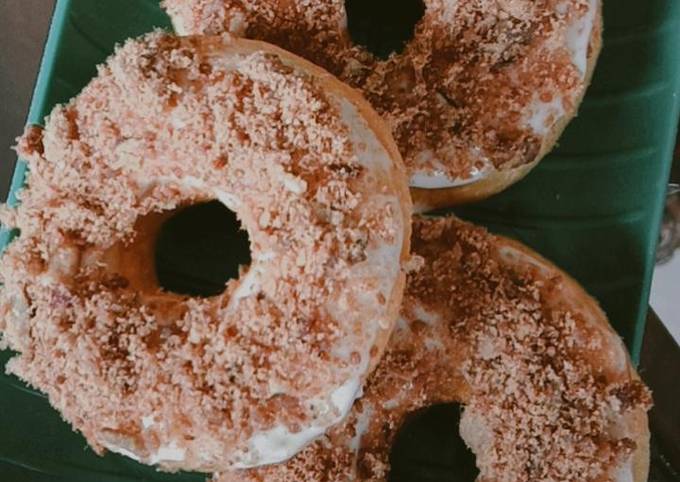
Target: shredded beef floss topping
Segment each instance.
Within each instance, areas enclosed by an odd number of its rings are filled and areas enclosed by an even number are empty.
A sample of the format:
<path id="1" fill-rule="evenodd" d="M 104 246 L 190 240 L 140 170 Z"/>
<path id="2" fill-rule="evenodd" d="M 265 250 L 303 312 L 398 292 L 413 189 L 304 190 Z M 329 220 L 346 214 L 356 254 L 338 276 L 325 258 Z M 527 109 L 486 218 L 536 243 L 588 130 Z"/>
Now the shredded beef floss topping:
<path id="1" fill-rule="evenodd" d="M 554 480 L 571 481 L 598 480 L 604 476 L 612 476 L 612 468 L 626 461 L 635 447 L 633 440 L 610 434 L 614 420 L 633 410 L 648 409 L 652 400 L 644 385 L 617 368 L 617 358 L 625 356 L 618 340 L 614 360 L 600 360 L 596 349 L 583 347 L 576 341 L 581 333 L 608 345 L 611 334 L 594 330 L 560 290 L 566 282 L 558 277 L 548 279 L 534 266 L 508 262 L 490 236 L 481 229 L 448 220 L 417 222 L 415 228 L 415 251 L 426 259 L 425 268 L 409 279 L 407 299 L 418 300 L 425 309 L 446 317 L 453 350 L 466 350 L 470 355 L 459 367 L 470 391 L 461 427 L 465 439 L 466 423 L 481 424 L 473 429 L 492 435 L 490 446 L 475 447 L 475 435 L 466 440 L 476 452 L 481 480 L 516 481 Z M 625 408 L 612 403 L 621 386 L 636 394 L 634 401 Z"/>
<path id="2" fill-rule="evenodd" d="M 389 306 L 398 292 L 400 255 L 409 217 L 396 191 L 392 160 L 358 113 L 352 125 L 339 112 L 349 101 L 327 94 L 318 83 L 272 54 L 260 52 L 223 55 L 220 42 L 230 46 L 231 39 L 180 39 L 158 32 L 122 45 L 77 98 L 52 112 L 44 130 L 31 126 L 19 141 L 18 150 L 29 162 L 28 188 L 21 192 L 18 210 L 3 209 L 3 220 L 22 231 L 3 257 L 0 330 L 5 345 L 22 353 L 9 362 L 7 369 L 49 394 L 51 402 L 100 450 L 105 447 L 170 467 L 213 444 L 229 463 L 258 463 L 258 448 L 243 441 L 277 427 L 292 436 L 315 424 L 317 431 L 342 416 L 356 394 L 378 332 L 390 326 Z M 153 261 L 145 239 L 167 214 L 183 206 L 218 198 L 236 213 L 250 237 L 253 263 L 216 298 L 194 299 L 162 292 L 147 280 Z M 365 145 L 355 143 L 352 132 L 365 132 Z M 367 164 L 366 144 L 379 150 Z"/>
<path id="3" fill-rule="evenodd" d="M 344 0 L 299 0 L 282 2 L 278 0 L 165 0 L 164 5 L 180 33 L 216 33 L 226 31 L 249 38 L 271 42 L 314 62 L 360 90 L 390 125 L 410 173 L 439 173 L 458 183 L 490 168 L 516 167 L 536 160 L 552 128 L 564 117 L 571 117 L 586 86 L 586 65 L 590 55 L 591 32 L 595 31 L 597 0 L 425 0 L 425 11 L 403 51 L 383 60 L 351 40 L 347 27 L 348 21 Z"/>
<path id="4" fill-rule="evenodd" d="M 220 482 L 281 482 L 293 480 L 304 482 L 388 481 L 390 449 L 406 415 L 423 407 L 456 401 L 465 405 L 460 427 L 461 435 L 476 454 L 480 481 L 573 481 L 630 480 L 616 475 L 626 466 L 637 447 L 635 419 L 651 406 L 649 390 L 627 370 L 624 347 L 609 328 L 582 317 L 586 311 L 570 299 L 571 282 L 553 268 L 537 267 L 544 261 L 525 254 L 479 228 L 452 218 L 436 219 L 415 218 L 412 247 L 422 266 L 408 276 L 401 323 L 394 333 L 387 351 L 345 423 L 285 464 L 248 471 L 223 474 L 215 478 Z M 599 347 L 579 343 L 580 338 L 599 341 Z"/>

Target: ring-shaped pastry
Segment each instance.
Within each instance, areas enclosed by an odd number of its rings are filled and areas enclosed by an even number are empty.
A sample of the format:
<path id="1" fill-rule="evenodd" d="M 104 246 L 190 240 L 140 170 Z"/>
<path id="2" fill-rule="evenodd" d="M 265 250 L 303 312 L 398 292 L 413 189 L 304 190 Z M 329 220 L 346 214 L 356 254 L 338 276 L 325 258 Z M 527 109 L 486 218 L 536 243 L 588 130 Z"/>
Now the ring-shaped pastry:
<path id="1" fill-rule="evenodd" d="M 50 401 L 98 452 L 108 449 L 169 470 L 213 471 L 272 463 L 287 459 L 348 414 L 364 380 L 379 359 L 398 314 L 405 277 L 401 266 L 409 251 L 411 208 L 405 171 L 388 129 L 361 96 L 321 69 L 271 45 L 224 36 L 184 38 L 157 32 L 120 46 L 91 83 L 68 104 L 54 108 L 44 128 L 30 127 L 19 143 L 19 152 L 28 160 L 30 173 L 17 210 L 3 210 L 4 222 L 22 231 L 1 259 L 0 328 L 4 345 L 20 353 L 7 364 L 10 371 L 48 394 Z M 184 206 L 218 199 L 236 214 L 250 238 L 252 263 L 216 297 L 203 298 L 183 296 L 162 290 L 155 275 L 153 250 L 161 223 Z"/>

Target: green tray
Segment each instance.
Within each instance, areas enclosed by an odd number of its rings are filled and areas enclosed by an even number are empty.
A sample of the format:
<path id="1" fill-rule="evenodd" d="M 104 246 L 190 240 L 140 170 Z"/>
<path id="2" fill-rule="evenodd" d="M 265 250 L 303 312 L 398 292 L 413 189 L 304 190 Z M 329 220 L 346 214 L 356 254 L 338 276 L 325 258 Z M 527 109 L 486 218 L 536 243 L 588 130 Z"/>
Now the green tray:
<path id="1" fill-rule="evenodd" d="M 680 2 L 676 0 L 605 0 L 605 46 L 593 83 L 578 118 L 569 127 L 555 153 L 545 160 L 527 179 L 492 200 L 457 211 L 461 216 L 489 226 L 492 230 L 520 239 L 552 260 L 576 277 L 601 303 L 637 360 L 641 345 L 660 220 L 680 107 Z M 83 438 L 62 421 L 43 396 L 28 388 L 14 377 L 2 374 L 0 378 L 0 482 L 63 480 L 70 482 L 201 481 L 204 477 L 194 474 L 166 475 L 114 454 L 98 457 L 87 446 Z M 95 66 L 106 58 L 116 43 L 158 27 L 169 28 L 169 22 L 154 0 L 58 0 L 28 120 L 40 124 L 56 103 L 69 100 L 96 74 Z M 25 164 L 18 162 L 8 201 L 13 204 L 24 182 Z M 9 242 L 12 233 L 0 233 L 0 249 Z M 12 353 L 0 351 L 0 364 L 4 364 Z M 418 480 L 451 480 L 438 474 Z"/>

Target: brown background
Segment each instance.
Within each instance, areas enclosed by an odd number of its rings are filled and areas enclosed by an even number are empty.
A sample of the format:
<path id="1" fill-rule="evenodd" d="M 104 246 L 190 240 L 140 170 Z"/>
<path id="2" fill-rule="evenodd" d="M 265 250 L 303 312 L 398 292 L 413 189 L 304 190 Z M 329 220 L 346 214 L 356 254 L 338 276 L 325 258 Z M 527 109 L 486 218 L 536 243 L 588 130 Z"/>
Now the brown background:
<path id="1" fill-rule="evenodd" d="M 0 0 L 0 199 L 4 201 L 6 197 L 15 162 L 16 155 L 11 149 L 17 136 L 21 134 L 26 118 L 45 38 L 54 4 L 54 0 Z"/>

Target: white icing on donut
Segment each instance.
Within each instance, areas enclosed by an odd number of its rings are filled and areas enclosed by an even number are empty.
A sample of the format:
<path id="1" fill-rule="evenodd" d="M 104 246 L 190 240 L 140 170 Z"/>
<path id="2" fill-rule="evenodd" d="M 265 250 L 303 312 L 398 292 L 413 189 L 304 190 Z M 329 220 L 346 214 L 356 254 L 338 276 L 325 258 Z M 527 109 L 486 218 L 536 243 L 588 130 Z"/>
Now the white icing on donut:
<path id="1" fill-rule="evenodd" d="M 377 163 L 382 169 L 388 169 L 392 161 L 387 154 L 384 147 L 377 139 L 374 135 L 367 135 L 368 124 L 354 104 L 346 99 L 336 99 L 342 120 L 350 128 L 349 136 L 354 146 L 358 160 L 363 166 L 368 167 L 373 166 Z"/>
<path id="2" fill-rule="evenodd" d="M 235 307 L 241 299 L 256 295 L 260 292 L 261 283 L 261 279 L 267 269 L 263 264 L 258 262 L 251 265 L 246 275 L 241 279 L 238 287 L 230 301 L 230 306 Z"/>
<path id="3" fill-rule="evenodd" d="M 480 161 L 480 167 L 475 166 L 471 171 L 469 177 L 453 179 L 447 175 L 443 166 L 437 167 L 438 162 L 435 154 L 431 151 L 424 151 L 419 156 L 419 162 L 435 166 L 430 171 L 422 170 L 418 170 L 412 173 L 410 177 L 410 186 L 425 189 L 441 189 L 462 186 L 474 183 L 486 177 L 493 169 L 492 165 L 488 159 L 484 159 Z M 481 154 L 477 151 L 476 156 L 481 157 Z"/>
<path id="4" fill-rule="evenodd" d="M 615 471 L 613 475 L 614 482 L 634 482 L 635 479 L 632 465 L 632 461 L 629 461 L 624 464 L 620 465 Z"/>
<path id="5" fill-rule="evenodd" d="M 529 118 L 527 122 L 536 134 L 544 136 L 548 133 L 555 124 L 565 113 L 562 98 L 558 97 L 554 97 L 550 102 L 544 102 L 537 98 L 535 98 L 533 103 L 531 104 Z"/>
<path id="6" fill-rule="evenodd" d="M 182 35 L 187 35 L 189 30 L 185 24 L 185 17 L 178 15 L 177 16 L 173 16 L 172 20 L 172 24 L 173 28 L 177 34 Z"/>
<path id="7" fill-rule="evenodd" d="M 138 462 L 141 462 L 140 458 L 133 452 L 121 447 L 116 446 L 112 444 L 104 444 L 105 448 L 110 451 L 118 454 L 132 459 Z"/>
<path id="8" fill-rule="evenodd" d="M 283 426 L 279 426 L 266 432 L 259 433 L 251 439 L 248 452 L 243 456 L 242 461 L 233 465 L 238 469 L 244 469 L 254 467 L 263 464 L 273 464 L 281 462 L 293 456 L 297 451 L 297 447 L 303 446 L 320 436 L 325 431 L 322 427 L 314 426 L 304 429 L 297 433 L 293 433 Z"/>
<path id="9" fill-rule="evenodd" d="M 413 314 L 415 318 L 431 326 L 433 326 L 440 322 L 442 318 L 440 314 L 431 312 L 426 309 L 422 304 L 417 304 L 413 309 Z M 404 326 L 408 326 L 408 322 L 405 320 L 400 320 Z"/>
<path id="10" fill-rule="evenodd" d="M 247 27 L 247 23 L 245 15 L 241 12 L 237 12 L 232 15 L 229 21 L 229 31 L 239 35 L 243 35 Z"/>
<path id="11" fill-rule="evenodd" d="M 142 417 L 142 425 L 144 429 L 150 428 L 151 427 L 155 424 L 154 417 L 153 415 L 149 416 L 146 416 Z"/>
<path id="12" fill-rule="evenodd" d="M 481 171 L 473 173 L 468 179 L 452 179 L 443 172 L 439 171 L 426 172 L 424 171 L 417 171 L 410 177 L 410 184 L 414 187 L 428 189 L 437 189 L 461 186 L 473 183 L 485 177 L 487 171 Z"/>
<path id="13" fill-rule="evenodd" d="M 172 445 L 170 446 L 161 446 L 156 453 L 150 455 L 147 460 L 153 465 L 165 462 L 180 462 L 185 460 L 186 450 Z M 105 444 L 105 447 L 112 452 L 128 457 L 140 463 L 141 459 L 133 452 L 124 448 L 116 446 L 112 444 Z"/>
<path id="14" fill-rule="evenodd" d="M 358 451 L 363 435 L 367 433 L 373 414 L 373 409 L 370 407 L 366 407 L 362 413 L 357 416 L 357 422 L 355 428 L 356 433 L 355 437 L 351 440 L 349 445 L 351 450 Z"/>
<path id="15" fill-rule="evenodd" d="M 280 425 L 268 431 L 255 434 L 250 440 L 248 452 L 244 456 L 241 462 L 234 464 L 236 469 L 245 469 L 257 466 L 280 463 L 290 458 L 300 451 L 300 449 L 316 439 L 327 430 L 326 426 L 312 426 L 295 433 L 291 432 L 287 427 Z M 331 396 L 332 405 L 331 409 L 339 414 L 335 418 L 335 423 L 342 421 L 348 414 L 354 402 L 361 395 L 361 383 L 359 377 L 350 380 L 344 385 L 335 390 Z"/>
<path id="16" fill-rule="evenodd" d="M 442 23 L 450 25 L 455 25 L 457 20 L 456 16 L 458 7 L 458 0 L 430 0 L 428 7 L 436 10 L 442 13 L 440 18 Z"/>
<path id="17" fill-rule="evenodd" d="M 599 5 L 598 0 L 589 0 L 588 11 L 567 28 L 566 39 L 567 47 L 572 54 L 572 60 L 579 70 L 584 78 L 587 71 L 589 45 Z"/>

